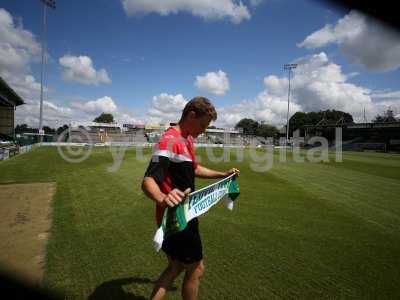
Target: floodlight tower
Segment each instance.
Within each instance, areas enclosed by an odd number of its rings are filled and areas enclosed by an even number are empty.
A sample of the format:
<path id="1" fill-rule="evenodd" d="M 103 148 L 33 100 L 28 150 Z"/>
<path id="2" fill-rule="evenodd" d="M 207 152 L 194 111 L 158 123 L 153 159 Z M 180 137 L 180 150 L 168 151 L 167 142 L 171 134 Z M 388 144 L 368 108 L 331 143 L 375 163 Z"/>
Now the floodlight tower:
<path id="1" fill-rule="evenodd" d="M 297 68 L 297 64 L 284 64 L 284 69 L 287 70 L 288 70 L 289 83 L 288 88 L 288 101 L 287 118 L 286 135 L 286 144 L 288 144 L 289 140 L 289 112 L 290 94 L 290 87 L 291 73 L 292 69 L 293 69 Z"/>
<path id="2" fill-rule="evenodd" d="M 46 43 L 46 7 L 51 7 L 49 8 L 56 9 L 55 0 L 40 0 L 43 4 L 43 19 L 42 36 L 42 40 L 41 67 L 41 84 L 40 103 L 40 107 L 39 126 L 39 130 L 40 142 L 44 141 L 43 140 L 43 135 L 44 133 L 42 129 L 43 123 L 43 92 L 44 70 L 45 59 Z"/>

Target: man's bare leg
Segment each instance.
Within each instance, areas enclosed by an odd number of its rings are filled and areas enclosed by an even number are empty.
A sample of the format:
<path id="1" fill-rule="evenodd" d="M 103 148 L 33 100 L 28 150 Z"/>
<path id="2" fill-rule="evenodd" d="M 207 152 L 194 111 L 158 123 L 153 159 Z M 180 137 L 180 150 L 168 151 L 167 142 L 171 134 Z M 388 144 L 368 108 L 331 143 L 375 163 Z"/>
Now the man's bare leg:
<path id="1" fill-rule="evenodd" d="M 173 282 L 180 274 L 184 269 L 184 265 L 178 261 L 174 261 L 172 260 L 168 257 L 169 264 L 168 265 L 166 269 L 162 272 L 160 276 L 156 282 L 150 299 L 157 300 L 163 299 L 165 297 L 167 290 L 171 287 Z"/>
<path id="2" fill-rule="evenodd" d="M 184 300 L 196 300 L 198 295 L 199 283 L 200 279 L 204 272 L 205 266 L 204 268 L 203 259 L 202 261 L 191 264 L 185 265 L 185 270 L 186 270 L 183 282 L 182 291 L 182 296 Z"/>

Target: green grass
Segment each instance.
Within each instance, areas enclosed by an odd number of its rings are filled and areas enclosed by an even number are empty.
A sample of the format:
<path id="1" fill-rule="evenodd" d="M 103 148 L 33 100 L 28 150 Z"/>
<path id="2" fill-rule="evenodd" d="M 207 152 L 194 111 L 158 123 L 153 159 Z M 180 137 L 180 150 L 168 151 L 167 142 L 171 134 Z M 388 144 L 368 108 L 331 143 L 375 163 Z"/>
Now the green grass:
<path id="1" fill-rule="evenodd" d="M 250 153 L 246 152 L 242 162 L 227 163 L 212 163 L 205 158 L 205 150 L 199 149 L 203 165 L 223 170 L 235 165 L 242 170 L 239 180 L 241 194 L 232 213 L 220 204 L 200 219 L 206 268 L 200 289 L 200 299 L 273 299 L 277 298 L 326 299 L 338 298 L 381 299 L 399 299 L 400 292 L 400 155 L 366 153 L 345 153 L 343 163 L 297 163 L 290 159 L 285 163 L 279 163 L 277 154 L 272 169 L 265 173 L 253 172 L 250 167 Z M 148 162 L 136 160 L 134 150 L 128 151 L 120 168 L 115 172 L 108 172 L 107 168 L 112 165 L 112 154 L 106 149 L 95 149 L 89 159 L 79 164 L 68 163 L 61 159 L 55 148 L 41 148 L 0 163 L 0 183 L 50 181 L 58 183 L 53 205 L 53 221 L 50 240 L 47 245 L 45 284 L 66 294 L 68 299 L 142 299 L 150 294 L 153 282 L 165 265 L 165 257 L 152 249 L 152 238 L 155 231 L 154 204 L 142 194 L 140 187 L 141 179 Z M 169 294 L 168 299 L 180 299 L 181 277 L 175 284 L 177 289 Z M 205 185 L 211 181 L 197 180 L 197 187 Z"/>

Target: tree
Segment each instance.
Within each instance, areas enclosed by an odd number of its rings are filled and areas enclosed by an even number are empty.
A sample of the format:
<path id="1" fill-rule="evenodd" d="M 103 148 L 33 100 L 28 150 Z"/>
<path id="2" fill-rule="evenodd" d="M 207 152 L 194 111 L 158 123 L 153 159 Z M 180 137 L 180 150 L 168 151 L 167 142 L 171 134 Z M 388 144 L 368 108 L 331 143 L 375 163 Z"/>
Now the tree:
<path id="1" fill-rule="evenodd" d="M 27 133 L 37 133 L 38 131 L 37 129 L 29 127 L 27 124 L 17 124 L 15 128 L 15 132 L 16 134 Z"/>
<path id="2" fill-rule="evenodd" d="M 102 113 L 102 114 L 93 120 L 93 122 L 102 123 L 113 123 L 114 121 L 113 115 L 108 113 Z"/>
<path id="3" fill-rule="evenodd" d="M 377 115 L 374 120 L 371 121 L 374 123 L 380 123 L 391 122 L 395 122 L 397 121 L 392 110 L 388 109 L 383 115 Z"/>
<path id="4" fill-rule="evenodd" d="M 63 132 L 69 128 L 68 125 L 64 124 L 63 126 L 59 127 L 56 131 L 57 135 L 59 135 Z"/>
<path id="5" fill-rule="evenodd" d="M 305 125 L 315 125 L 322 120 L 325 119 L 326 123 L 331 125 L 337 123 L 342 120 L 343 123 L 348 124 L 353 123 L 353 118 L 351 114 L 342 111 L 332 110 L 325 110 L 327 111 L 311 112 L 306 113 L 304 112 L 297 112 L 290 118 L 289 123 L 289 127 L 291 134 L 296 130 L 301 128 Z"/>
<path id="6" fill-rule="evenodd" d="M 26 124 L 19 124 L 17 125 L 16 125 L 15 129 L 15 133 L 22 133 L 27 132 L 28 128 L 28 125 Z"/>
<path id="7" fill-rule="evenodd" d="M 275 137 L 278 133 L 279 135 L 279 130 L 274 126 L 266 124 L 262 123 L 264 124 L 259 125 L 256 131 L 256 135 L 259 136 L 266 138 L 269 137 Z"/>
<path id="8" fill-rule="evenodd" d="M 338 122 L 342 119 L 343 119 L 343 123 L 353 123 L 353 118 L 351 114 L 342 111 L 332 110 L 328 110 L 324 111 L 320 111 L 319 113 L 322 114 L 322 117 L 326 117 L 325 118 L 329 124 L 334 124 Z"/>
<path id="9" fill-rule="evenodd" d="M 43 126 L 44 133 L 47 134 L 53 134 L 57 131 L 56 130 L 47 126 Z"/>
<path id="10" fill-rule="evenodd" d="M 235 129 L 242 128 L 244 134 L 248 134 L 255 135 L 257 130 L 259 126 L 259 123 L 253 119 L 245 118 L 243 119 L 242 119 L 236 124 Z"/>
<path id="11" fill-rule="evenodd" d="M 308 114 L 304 112 L 297 112 L 290 118 L 289 123 L 289 128 L 291 132 L 292 132 L 303 127 L 305 125 L 309 125 L 313 116 Z"/>

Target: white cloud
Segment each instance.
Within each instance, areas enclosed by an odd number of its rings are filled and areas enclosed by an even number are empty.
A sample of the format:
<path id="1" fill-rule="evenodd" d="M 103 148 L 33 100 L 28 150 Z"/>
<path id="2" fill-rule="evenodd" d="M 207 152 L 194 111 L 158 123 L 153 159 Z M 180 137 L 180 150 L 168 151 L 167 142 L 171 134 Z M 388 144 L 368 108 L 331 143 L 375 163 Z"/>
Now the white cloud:
<path id="1" fill-rule="evenodd" d="M 76 112 L 72 108 L 56 104 L 50 101 L 43 101 L 43 125 L 46 126 L 55 127 L 60 126 L 64 124 L 68 124 L 73 118 L 77 116 Z M 38 100 L 26 100 L 25 104 L 17 107 L 15 117 L 16 115 L 16 124 L 20 124 L 25 123 L 35 128 L 39 127 L 39 109 L 40 109 Z"/>
<path id="2" fill-rule="evenodd" d="M 77 56 L 65 55 L 59 59 L 59 62 L 62 67 L 64 67 L 62 75 L 66 81 L 76 82 L 89 85 L 91 84 L 96 85 L 103 83 L 110 83 L 111 81 L 105 69 L 101 69 L 96 71 L 93 65 L 91 58 L 87 56 Z"/>
<path id="3" fill-rule="evenodd" d="M 22 25 L 17 25 L 10 13 L 4 9 L 0 9 L 0 74 L 13 89 L 24 99 L 38 97 L 40 89 L 40 85 L 30 73 L 29 64 L 33 61 L 38 58 L 41 48 L 39 44 L 32 33 L 22 28 Z"/>
<path id="4" fill-rule="evenodd" d="M 195 85 L 198 89 L 207 91 L 216 95 L 223 95 L 228 91 L 230 87 L 229 80 L 226 73 L 220 70 L 217 72 L 207 72 L 205 75 L 201 76 L 196 76 L 196 78 Z"/>
<path id="5" fill-rule="evenodd" d="M 73 102 L 72 105 L 74 107 L 83 110 L 84 112 L 91 113 L 113 113 L 117 111 L 117 107 L 115 103 L 112 98 L 108 96 L 103 97 L 96 100 L 92 100 L 87 102 L 82 103 L 78 102 Z"/>
<path id="6" fill-rule="evenodd" d="M 32 76 L 30 68 L 31 63 L 38 60 L 41 52 L 41 48 L 34 35 L 30 32 L 22 28 L 21 22 L 14 22 L 13 18 L 10 13 L 3 9 L 0 9 L 0 76 L 24 99 L 25 104 L 17 107 L 15 117 L 16 117 L 15 124 L 26 123 L 31 126 L 37 128 L 39 123 L 39 109 L 40 83 Z M 91 121 L 103 111 L 108 112 L 112 112 L 116 120 L 133 122 L 137 120 L 127 109 L 118 108 L 114 100 L 106 96 L 93 101 L 66 103 L 62 104 L 45 93 L 43 104 L 43 123 L 45 126 L 56 127 L 75 121 Z M 108 82 L 110 81 L 105 70 L 95 71 L 89 57 L 90 63 L 87 65 L 93 69 L 87 73 L 81 71 L 88 82 Z M 44 86 L 44 92 L 48 92 L 48 88 Z"/>
<path id="7" fill-rule="evenodd" d="M 352 63 L 360 64 L 370 70 L 377 71 L 385 71 L 394 70 L 400 67 L 400 33 L 386 26 L 372 18 L 361 14 L 355 11 L 351 11 L 348 15 L 339 20 L 335 26 L 329 24 L 317 31 L 309 35 L 305 40 L 298 44 L 298 47 L 304 47 L 309 49 L 313 49 L 325 46 L 329 44 L 334 43 L 338 45 L 343 53 L 347 56 Z"/>
<path id="8" fill-rule="evenodd" d="M 147 121 L 151 123 L 160 123 L 175 122 L 179 121 L 182 111 L 188 101 L 180 94 L 175 95 L 171 95 L 166 93 L 162 93 L 153 97 L 151 107 L 147 113 Z"/>
<path id="9" fill-rule="evenodd" d="M 124 113 L 118 112 L 115 119 L 119 121 L 120 123 L 127 124 L 144 124 L 146 123 L 142 120 L 138 118 L 134 117 L 130 114 L 128 113 Z"/>
<path id="10" fill-rule="evenodd" d="M 271 95 L 267 90 L 262 91 L 252 100 L 246 100 L 241 102 L 241 103 L 226 107 L 217 108 L 218 118 L 216 122 L 216 126 L 227 127 L 233 127 L 243 118 L 251 118 L 258 121 L 264 121 L 268 124 L 271 124 L 280 127 L 286 123 L 287 105 L 287 97 Z M 293 114 L 297 111 L 301 110 L 301 106 L 296 103 L 292 102 L 290 106 L 290 114 Z"/>
<path id="11" fill-rule="evenodd" d="M 321 53 L 295 60 L 299 67 L 294 70 L 291 82 L 290 116 L 299 111 L 310 112 L 331 109 L 340 110 L 351 114 L 356 122 L 363 121 L 363 113 L 365 109 L 367 119 L 371 121 L 378 113 L 382 113 L 390 107 L 397 115 L 400 110 L 400 91 L 375 91 L 349 82 L 353 75 L 347 75 L 343 73 L 341 66 L 331 61 L 325 53 Z M 288 88 L 288 78 L 271 75 L 264 76 L 264 90 L 260 91 L 253 99 L 247 99 L 233 105 L 222 107 L 217 107 L 218 118 L 214 125 L 221 127 L 233 127 L 243 118 L 250 118 L 280 127 L 286 124 Z M 149 112 L 150 120 L 157 122 L 177 121 L 186 102 L 181 94 L 175 95 L 162 94 L 153 98 L 153 105 Z"/>
<path id="12" fill-rule="evenodd" d="M 372 115 L 375 111 L 371 96 L 370 95 L 371 91 L 367 88 L 349 83 L 348 78 L 342 71 L 340 66 L 330 61 L 325 53 L 321 52 L 310 57 L 298 60 L 299 66 L 295 70 L 292 85 L 292 93 L 293 101 L 302 107 L 302 111 L 314 111 L 330 109 L 340 110 L 351 113 L 356 120 L 360 118 L 365 107 L 367 114 Z"/>
<path id="13" fill-rule="evenodd" d="M 30 63 L 39 57 L 41 48 L 39 44 L 32 33 L 24 29 L 14 21 L 12 15 L 4 9 L 0 9 L 0 76 L 22 97 L 26 104 L 17 107 L 16 112 L 16 123 L 26 121 L 34 126 L 38 127 L 40 85 L 31 74 L 30 69 Z M 54 116 L 54 107 L 48 106 L 48 102 L 44 101 L 44 112 L 51 110 Z M 46 87 L 43 91 L 47 91 Z"/>
<path id="14" fill-rule="evenodd" d="M 135 114 L 131 112 L 127 109 L 118 107 L 114 100 L 110 96 L 105 96 L 94 100 L 73 102 L 62 105 L 58 104 L 54 100 L 48 101 L 44 101 L 43 112 L 43 121 L 44 125 L 56 128 L 64 124 L 68 124 L 73 121 L 84 122 L 92 121 L 103 112 L 110 113 L 113 115 L 115 121 L 119 123 L 143 123 L 143 121 L 135 117 Z M 20 124 L 25 123 L 37 129 L 39 121 L 39 100 L 28 100 L 24 105 L 17 107 L 16 114 L 16 124 Z"/>
<path id="15" fill-rule="evenodd" d="M 400 118 L 400 91 L 393 91 L 387 90 L 389 91 L 377 91 L 371 92 L 371 94 L 370 95 L 374 102 L 376 112 L 382 115 L 387 109 L 389 109 L 393 110 L 393 111 L 396 116 L 396 118 Z"/>
<path id="16" fill-rule="evenodd" d="M 7 43 L 0 42 L 0 69 L 4 70 L 4 69 L 8 70 L 17 71 L 25 68 L 27 64 L 30 60 L 32 56 L 26 49 L 19 49 Z"/>
<path id="17" fill-rule="evenodd" d="M 400 91 L 373 91 L 375 92 L 371 93 L 371 97 L 375 100 L 389 100 L 400 101 Z"/>
<path id="18" fill-rule="evenodd" d="M 306 58 L 302 58 L 296 61 L 299 65 L 294 72 L 291 83 L 290 116 L 297 111 L 316 111 L 330 109 L 340 110 L 351 113 L 356 121 L 361 121 L 363 116 L 363 110 L 366 110 L 367 117 L 370 121 L 383 107 L 388 107 L 389 102 L 383 103 L 382 107 L 375 104 L 372 100 L 373 95 L 371 90 L 361 86 L 357 86 L 348 82 L 348 78 L 342 71 L 340 66 L 330 61 L 324 52 Z M 279 127 L 286 123 L 288 84 L 288 78 L 269 75 L 264 78 L 265 90 L 261 92 L 252 100 L 247 100 L 235 105 L 218 109 L 218 119 L 216 123 L 219 126 L 233 126 L 241 119 L 246 117 L 272 124 Z M 396 96 L 398 91 L 391 94 Z"/>
<path id="19" fill-rule="evenodd" d="M 208 0 L 165 0 L 161 1 L 157 0 L 122 0 L 123 6 L 126 13 L 131 16 L 136 15 L 153 13 L 157 13 L 163 16 L 180 12 L 187 12 L 193 15 L 201 18 L 214 20 L 228 18 L 234 23 L 238 23 L 251 18 L 248 8 L 241 1 L 231 0 L 220 0 L 216 1 Z"/>
<path id="20" fill-rule="evenodd" d="M 389 107 L 393 109 L 396 115 L 400 110 L 400 91 L 374 91 L 348 82 L 348 77 L 342 73 L 340 66 L 329 60 L 324 52 L 296 61 L 301 63 L 294 73 L 292 80 L 292 89 L 290 109 L 290 116 L 297 111 L 315 111 L 329 109 L 343 110 L 352 114 L 356 121 L 362 121 L 364 107 L 369 121 L 379 113 L 383 113 Z M 74 121 L 91 121 L 102 112 L 111 112 L 118 123 L 165 123 L 178 121 L 187 102 L 182 94 L 173 94 L 162 93 L 153 97 L 151 107 L 143 118 L 137 119 L 133 113 L 129 113 L 125 108 L 120 108 L 112 98 L 107 96 L 88 101 L 73 102 L 68 105 L 57 104 L 53 101 L 45 101 L 44 116 L 45 125 L 56 127 Z M 243 118 L 250 118 L 280 127 L 286 123 L 288 78 L 269 75 L 264 78 L 264 89 L 253 98 L 227 107 L 217 107 L 218 119 L 215 125 L 223 127 L 232 127 Z M 17 120 L 37 127 L 39 107 L 37 99 L 17 108 Z"/>
<path id="21" fill-rule="evenodd" d="M 9 45 L 20 54 L 24 56 L 27 55 L 34 55 L 39 54 L 40 50 L 40 45 L 36 41 L 34 35 L 30 32 L 15 24 L 11 15 L 9 12 L 2 8 L 0 8 L 0 40 L 2 45 Z"/>
<path id="22" fill-rule="evenodd" d="M 22 97 L 23 100 L 39 99 L 40 93 L 40 83 L 36 81 L 36 80 L 32 75 L 24 73 L 16 72 L 11 72 L 4 70 L 0 70 L 0 74 L 3 78 L 15 91 L 18 95 Z M 44 92 L 47 92 L 49 90 L 44 86 Z"/>
<path id="23" fill-rule="evenodd" d="M 0 9 L 0 74 L 4 79 L 24 100 L 25 104 L 17 107 L 15 124 L 26 123 L 34 127 L 38 127 L 39 121 L 39 109 L 40 83 L 31 75 L 30 64 L 40 58 L 41 48 L 35 37 L 30 31 L 26 30 L 22 27 L 21 22 L 14 22 L 12 15 L 4 9 Z M 56 123 L 61 123 L 73 117 L 73 110 L 68 107 L 56 104 L 50 101 L 43 100 L 44 125 L 49 125 Z M 44 87 L 44 92 L 48 92 L 48 88 Z"/>

